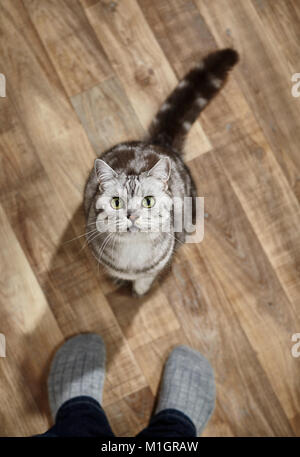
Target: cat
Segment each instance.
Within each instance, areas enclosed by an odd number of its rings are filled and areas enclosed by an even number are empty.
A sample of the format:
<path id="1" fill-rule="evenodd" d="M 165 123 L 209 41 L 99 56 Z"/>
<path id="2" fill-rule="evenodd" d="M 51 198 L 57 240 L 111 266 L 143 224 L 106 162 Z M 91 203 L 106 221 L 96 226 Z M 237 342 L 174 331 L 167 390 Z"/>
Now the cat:
<path id="1" fill-rule="evenodd" d="M 185 76 L 161 107 L 151 125 L 147 140 L 125 142 L 117 145 L 105 152 L 101 157 L 96 159 L 85 188 L 84 205 L 87 222 L 87 240 L 97 261 L 104 265 L 109 275 L 116 279 L 133 281 L 133 294 L 140 296 L 148 292 L 157 276 L 170 264 L 173 255 L 180 243 L 184 243 L 186 234 L 183 230 L 176 232 L 174 226 L 174 200 L 182 202 L 185 197 L 196 198 L 196 188 L 189 170 L 184 163 L 182 154 L 185 137 L 200 113 L 223 86 L 229 71 L 238 61 L 238 53 L 230 48 L 211 53 Z"/>

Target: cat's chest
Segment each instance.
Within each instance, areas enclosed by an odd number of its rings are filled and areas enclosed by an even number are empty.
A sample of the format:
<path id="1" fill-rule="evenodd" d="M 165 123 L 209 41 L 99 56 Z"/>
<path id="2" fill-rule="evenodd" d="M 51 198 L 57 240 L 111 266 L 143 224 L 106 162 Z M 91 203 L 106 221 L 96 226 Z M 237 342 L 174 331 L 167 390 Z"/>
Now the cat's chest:
<path id="1" fill-rule="evenodd" d="M 124 238 L 116 245 L 113 251 L 113 260 L 110 260 L 109 265 L 106 265 L 108 272 L 113 276 L 127 280 L 135 280 L 142 276 L 155 274 L 163 269 L 166 264 L 170 259 L 172 255 L 174 244 L 174 238 L 167 236 L 163 237 L 159 236 L 155 239 L 148 239 L 148 237 L 143 234 L 136 235 L 138 236 Z"/>
<path id="2" fill-rule="evenodd" d="M 127 242 L 122 242 L 119 247 L 118 258 L 119 268 L 131 270 L 137 270 L 144 269 L 152 263 L 154 258 L 156 254 L 156 250 L 154 244 L 147 240 L 134 239 Z"/>

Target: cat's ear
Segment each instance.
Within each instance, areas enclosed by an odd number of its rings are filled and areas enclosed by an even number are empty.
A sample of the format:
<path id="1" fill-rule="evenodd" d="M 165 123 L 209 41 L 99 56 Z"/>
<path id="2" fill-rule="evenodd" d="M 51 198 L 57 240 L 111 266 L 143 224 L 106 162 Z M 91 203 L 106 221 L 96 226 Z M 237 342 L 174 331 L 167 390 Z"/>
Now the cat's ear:
<path id="1" fill-rule="evenodd" d="M 171 162 L 169 158 L 168 157 L 164 157 L 159 160 L 150 170 L 147 174 L 147 176 L 151 176 L 161 180 L 166 183 L 169 179 L 171 170 Z"/>
<path id="2" fill-rule="evenodd" d="M 102 160 L 100 159 L 96 159 L 95 162 L 94 166 L 96 174 L 98 181 L 102 188 L 104 188 L 107 183 L 111 181 L 119 175 L 107 164 Z"/>

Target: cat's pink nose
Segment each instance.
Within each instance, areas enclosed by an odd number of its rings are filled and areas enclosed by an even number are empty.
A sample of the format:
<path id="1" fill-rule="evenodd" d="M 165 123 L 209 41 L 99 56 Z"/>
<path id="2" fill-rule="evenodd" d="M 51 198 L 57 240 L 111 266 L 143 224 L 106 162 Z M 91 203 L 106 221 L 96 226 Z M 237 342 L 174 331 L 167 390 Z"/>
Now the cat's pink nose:
<path id="1" fill-rule="evenodd" d="M 135 214 L 129 214 L 128 216 L 131 221 L 133 222 L 139 217 Z"/>

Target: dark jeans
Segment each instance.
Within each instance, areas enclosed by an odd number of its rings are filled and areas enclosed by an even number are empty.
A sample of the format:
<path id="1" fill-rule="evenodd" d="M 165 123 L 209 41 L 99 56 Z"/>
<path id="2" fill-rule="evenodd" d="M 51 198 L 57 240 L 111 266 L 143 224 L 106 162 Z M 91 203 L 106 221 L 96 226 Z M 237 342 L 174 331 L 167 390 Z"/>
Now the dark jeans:
<path id="1" fill-rule="evenodd" d="M 115 437 L 112 431 L 104 411 L 98 402 L 90 397 L 82 396 L 66 401 L 60 408 L 56 416 L 56 421 L 54 426 L 44 434 L 38 436 L 57 437 Z M 196 437 L 196 430 L 194 425 L 190 419 L 180 411 L 173 409 L 166 409 L 155 415 L 150 421 L 149 426 L 140 432 L 136 437 L 147 438 L 155 438 L 174 437 L 179 438 Z"/>

